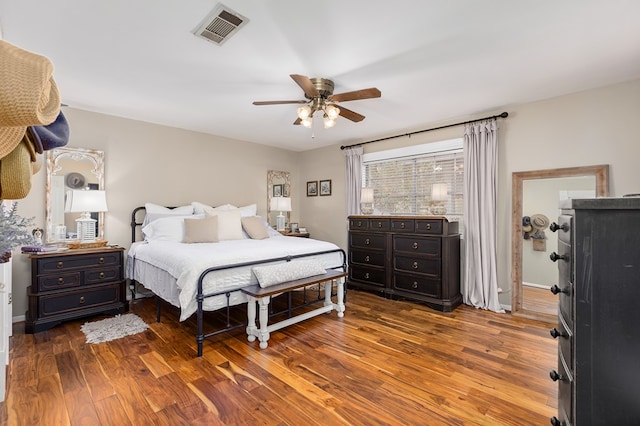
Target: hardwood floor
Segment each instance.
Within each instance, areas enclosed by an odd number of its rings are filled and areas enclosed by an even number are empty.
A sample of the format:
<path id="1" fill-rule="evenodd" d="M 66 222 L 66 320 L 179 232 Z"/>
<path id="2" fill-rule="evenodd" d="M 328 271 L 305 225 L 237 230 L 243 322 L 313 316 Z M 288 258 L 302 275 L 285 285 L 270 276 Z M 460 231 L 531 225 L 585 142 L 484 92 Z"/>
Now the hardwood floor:
<path id="1" fill-rule="evenodd" d="M 553 294 L 549 289 L 533 287 L 524 285 L 522 286 L 523 296 L 523 308 L 542 313 L 553 315 L 557 315 L 558 309 L 558 296 Z"/>
<path id="2" fill-rule="evenodd" d="M 12 425 L 223 425 L 250 424 L 305 425 L 309 424 L 382 425 L 543 425 L 556 413 L 557 387 L 547 374 L 556 364 L 557 343 L 549 336 L 549 324 L 480 310 L 463 305 L 451 313 L 440 313 L 413 302 L 392 301 L 367 293 L 350 290 L 344 319 L 332 312 L 272 333 L 268 349 L 260 350 L 257 342 L 248 343 L 242 328 L 205 341 L 203 358 L 195 357 L 194 322 L 177 323 L 177 310 L 164 308 L 162 323 L 156 323 L 154 299 L 136 300 L 130 308 L 151 326 L 147 332 L 102 344 L 86 344 L 80 328 L 83 320 L 69 322 L 35 335 L 24 335 L 24 324 L 14 325 L 6 402 L 0 404 L 0 423 Z"/>

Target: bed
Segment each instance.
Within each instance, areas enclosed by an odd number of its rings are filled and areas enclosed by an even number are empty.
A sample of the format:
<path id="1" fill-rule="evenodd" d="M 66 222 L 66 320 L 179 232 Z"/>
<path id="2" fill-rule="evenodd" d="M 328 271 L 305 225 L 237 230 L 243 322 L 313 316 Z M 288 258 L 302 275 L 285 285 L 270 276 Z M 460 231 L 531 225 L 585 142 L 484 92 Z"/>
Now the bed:
<path id="1" fill-rule="evenodd" d="M 346 253 L 333 243 L 307 238 L 287 237 L 270 228 L 264 219 L 255 215 L 255 205 L 237 208 L 227 205 L 215 208 L 198 203 L 176 208 L 163 207 L 148 203 L 132 211 L 132 244 L 127 254 L 126 277 L 134 283 L 140 283 L 157 297 L 180 309 L 180 321 L 184 321 L 195 314 L 197 323 L 196 343 L 200 357 L 204 339 L 247 324 L 232 324 L 229 320 L 229 309 L 233 306 L 247 303 L 249 299 L 242 289 L 259 284 L 255 271 L 264 266 L 304 261 L 329 271 L 337 270 L 346 271 Z M 216 311 L 227 308 L 227 326 L 205 334 L 203 316 L 205 311 Z M 202 228 L 211 217 L 216 217 L 217 230 L 211 242 L 205 234 L 210 230 Z M 190 232 L 194 225 L 201 227 L 197 233 Z M 160 300 L 158 300 L 158 321 L 160 321 Z M 245 224 L 250 222 L 253 227 L 253 231 Z M 341 280 L 339 288 L 344 292 Z M 319 297 L 313 302 L 325 300 Z M 226 220 L 233 215 L 233 221 Z M 140 233 L 143 239 L 138 241 Z M 254 237 L 257 232 L 260 238 Z"/>

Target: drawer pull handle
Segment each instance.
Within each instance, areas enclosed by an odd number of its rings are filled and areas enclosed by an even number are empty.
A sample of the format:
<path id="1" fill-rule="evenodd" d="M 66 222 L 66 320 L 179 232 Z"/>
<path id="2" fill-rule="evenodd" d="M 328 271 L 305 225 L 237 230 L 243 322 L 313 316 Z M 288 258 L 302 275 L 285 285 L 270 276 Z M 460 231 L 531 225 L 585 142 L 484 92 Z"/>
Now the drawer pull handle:
<path id="1" fill-rule="evenodd" d="M 562 375 L 560 375 L 557 371 L 553 370 L 550 373 L 550 377 L 554 382 L 559 380 L 563 380 L 564 379 Z"/>
<path id="2" fill-rule="evenodd" d="M 415 249 L 418 249 L 418 243 L 416 242 L 414 242 L 412 246 L 414 250 Z"/>
<path id="3" fill-rule="evenodd" d="M 382 223 L 380 222 L 378 222 L 378 228 L 382 228 Z"/>
<path id="4" fill-rule="evenodd" d="M 415 289 L 417 289 L 418 285 L 418 284 L 415 280 L 412 284 L 412 288 Z"/>
<path id="5" fill-rule="evenodd" d="M 550 331 L 550 335 L 555 339 L 559 337 L 566 337 L 566 335 L 560 331 L 555 328 L 552 328 Z"/>
<path id="6" fill-rule="evenodd" d="M 551 426 L 566 426 L 566 422 L 562 421 L 561 421 L 556 417 L 555 416 L 550 419 Z"/>
<path id="7" fill-rule="evenodd" d="M 370 245 L 370 241 L 367 237 L 367 239 L 365 239 L 365 245 Z"/>
<path id="8" fill-rule="evenodd" d="M 80 299 L 80 303 L 83 304 L 85 303 L 85 299 L 84 296 L 81 296 Z"/>
<path id="9" fill-rule="evenodd" d="M 360 221 L 358 221 L 358 225 L 356 226 L 361 227 L 362 226 L 362 222 Z"/>
<path id="10" fill-rule="evenodd" d="M 568 261 L 569 259 L 570 258 L 566 255 L 560 255 L 555 252 L 552 252 L 549 257 L 554 262 L 556 262 L 558 260 L 564 260 Z"/>
<path id="11" fill-rule="evenodd" d="M 570 294 L 570 292 L 566 289 L 562 289 L 556 285 L 553 285 L 550 289 L 551 292 L 555 295 L 559 294 L 560 293 Z"/>
<path id="12" fill-rule="evenodd" d="M 370 257 L 371 256 L 367 255 L 364 260 L 366 261 L 364 262 L 368 262 L 370 261 Z"/>
<path id="13" fill-rule="evenodd" d="M 100 272 L 99 274 L 99 278 L 102 279 L 106 278 L 105 277 L 105 276 L 104 272 Z"/>
<path id="14" fill-rule="evenodd" d="M 103 264 L 104 262 L 104 258 L 102 257 L 100 257 L 98 261 L 99 264 Z"/>
<path id="15" fill-rule="evenodd" d="M 63 283 L 64 285 L 64 278 L 58 278 L 58 284 L 62 285 Z"/>
<path id="16" fill-rule="evenodd" d="M 427 224 L 426 227 L 427 230 L 431 230 L 431 224 Z"/>
<path id="17" fill-rule="evenodd" d="M 412 266 L 414 270 L 415 269 L 418 269 L 418 264 L 417 262 L 413 262 Z"/>
<path id="18" fill-rule="evenodd" d="M 61 261 L 60 260 L 57 264 L 57 269 L 62 269 L 63 267 L 63 262 Z"/>
<path id="19" fill-rule="evenodd" d="M 565 232 L 567 232 L 569 228 L 567 223 L 563 223 L 562 225 L 558 225 L 557 223 L 553 222 L 549 227 L 549 229 L 553 232 L 557 232 L 555 231 L 561 230 Z"/>
<path id="20" fill-rule="evenodd" d="M 400 228 L 403 229 L 405 228 L 405 224 L 403 221 L 400 225 Z"/>
<path id="21" fill-rule="evenodd" d="M 369 272 L 365 273 L 365 279 L 369 279 L 370 277 L 369 273 L 367 273 Z"/>

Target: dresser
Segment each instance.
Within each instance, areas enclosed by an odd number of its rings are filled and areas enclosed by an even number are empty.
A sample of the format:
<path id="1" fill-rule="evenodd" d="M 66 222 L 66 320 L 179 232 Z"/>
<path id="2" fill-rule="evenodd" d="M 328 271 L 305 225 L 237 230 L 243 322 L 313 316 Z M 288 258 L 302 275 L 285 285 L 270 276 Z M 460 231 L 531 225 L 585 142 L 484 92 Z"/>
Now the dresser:
<path id="1" fill-rule="evenodd" d="M 446 218 L 438 216 L 349 216 L 349 260 L 348 287 L 377 292 L 385 297 L 404 298 L 419 301 L 437 310 L 444 311 L 453 311 L 462 301 L 460 290 L 460 239 L 457 222 L 449 222 Z"/>
<path id="2" fill-rule="evenodd" d="M 640 310 L 640 198 L 596 198 L 561 201 L 561 213 L 557 222 L 550 226 L 551 231 L 558 232 L 558 251 L 551 254 L 551 260 L 558 264 L 559 284 L 550 290 L 559 297 L 558 325 L 551 330 L 551 336 L 558 340 L 558 366 L 550 372 L 550 378 L 558 383 L 558 415 L 551 419 L 551 425 L 640 425 Z"/>
<path id="3" fill-rule="evenodd" d="M 120 247 L 107 247 L 94 249 L 76 249 L 59 252 L 31 254 L 31 286 L 27 288 L 28 302 L 25 329 L 25 333 L 35 333 L 49 329 L 63 321 L 98 314 L 118 314 L 128 310 L 128 303 L 126 299 L 126 283 L 124 279 L 123 260 L 124 249 Z"/>

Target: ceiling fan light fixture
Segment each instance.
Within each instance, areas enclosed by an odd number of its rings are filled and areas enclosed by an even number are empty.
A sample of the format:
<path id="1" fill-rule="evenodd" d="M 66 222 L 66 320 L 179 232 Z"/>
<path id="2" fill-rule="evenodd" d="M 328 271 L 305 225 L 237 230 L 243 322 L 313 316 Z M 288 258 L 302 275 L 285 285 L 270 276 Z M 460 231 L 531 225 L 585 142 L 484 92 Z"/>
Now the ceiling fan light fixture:
<path id="1" fill-rule="evenodd" d="M 304 120 L 307 118 L 311 115 L 311 108 L 307 105 L 306 105 L 298 108 L 297 111 L 298 118 L 302 119 L 300 120 Z"/>
<path id="2" fill-rule="evenodd" d="M 310 116 L 308 116 L 301 120 L 301 124 L 305 127 L 307 128 L 311 128 L 312 127 L 313 121 L 312 116 L 308 115 Z"/>
<path id="3" fill-rule="evenodd" d="M 329 128 L 334 127 L 335 123 L 335 119 L 331 118 L 328 114 L 325 113 L 323 117 L 324 123 L 324 128 Z"/>
<path id="4" fill-rule="evenodd" d="M 335 120 L 339 115 L 340 111 L 340 109 L 334 105 L 329 104 L 324 109 L 326 114 L 331 120 Z"/>

